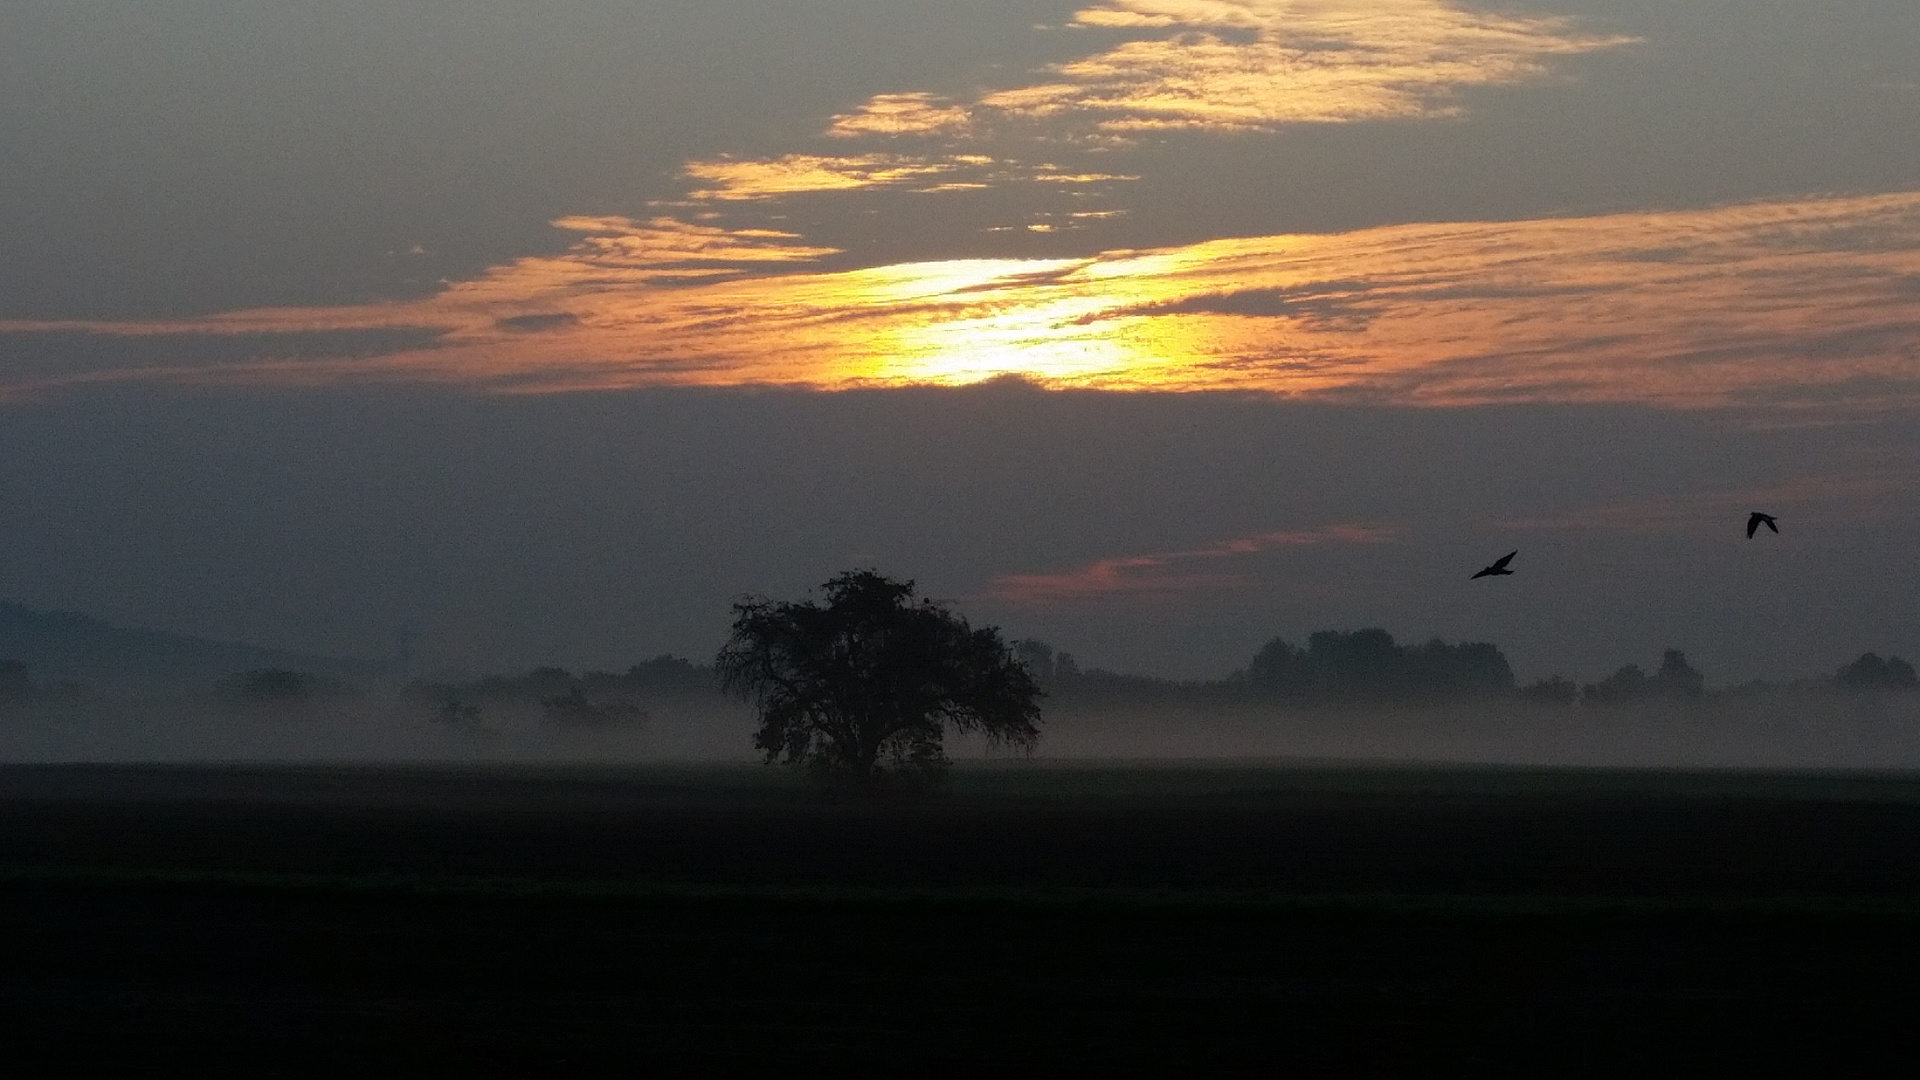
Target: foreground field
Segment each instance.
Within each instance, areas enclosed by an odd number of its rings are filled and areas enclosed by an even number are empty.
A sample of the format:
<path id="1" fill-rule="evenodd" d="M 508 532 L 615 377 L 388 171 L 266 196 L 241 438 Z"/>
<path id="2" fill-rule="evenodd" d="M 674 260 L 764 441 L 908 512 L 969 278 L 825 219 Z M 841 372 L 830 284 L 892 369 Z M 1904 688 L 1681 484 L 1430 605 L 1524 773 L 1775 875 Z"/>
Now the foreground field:
<path id="1" fill-rule="evenodd" d="M 597 1074 L 836 1064 L 873 1071 L 1100 1072 L 1127 1065 L 1198 1074 L 1295 1069 L 1416 1073 L 1504 1064 L 1559 1076 L 1842 1061 L 1905 1039 L 1920 944 L 1920 777 L 1233 767 L 1134 769 L 1011 767 L 962 770 L 948 792 L 920 802 L 872 806 L 817 797 L 781 773 L 758 769 L 526 770 L 19 767 L 0 770 L 0 915 L 6 922 L 0 1005 L 18 1032 L 8 1052 L 30 1073 L 334 1074 L 369 1060 L 394 1073 Z"/>

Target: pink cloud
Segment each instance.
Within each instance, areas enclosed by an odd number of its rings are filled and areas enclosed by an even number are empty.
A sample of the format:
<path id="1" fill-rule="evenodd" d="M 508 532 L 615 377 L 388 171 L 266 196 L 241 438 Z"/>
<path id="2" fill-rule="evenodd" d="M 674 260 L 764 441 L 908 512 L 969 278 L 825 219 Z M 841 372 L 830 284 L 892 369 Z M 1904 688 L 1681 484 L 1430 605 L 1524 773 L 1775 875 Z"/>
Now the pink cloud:
<path id="1" fill-rule="evenodd" d="M 1399 530 L 1389 526 L 1342 524 L 1318 529 L 1274 532 L 1230 539 L 1193 549 L 1109 557 L 1058 573 L 1004 575 L 995 578 L 987 595 L 998 601 L 1019 605 L 1042 605 L 1127 595 L 1171 593 L 1236 585 L 1242 579 L 1223 564 L 1232 559 L 1278 549 L 1333 544 L 1369 544 L 1391 542 Z"/>

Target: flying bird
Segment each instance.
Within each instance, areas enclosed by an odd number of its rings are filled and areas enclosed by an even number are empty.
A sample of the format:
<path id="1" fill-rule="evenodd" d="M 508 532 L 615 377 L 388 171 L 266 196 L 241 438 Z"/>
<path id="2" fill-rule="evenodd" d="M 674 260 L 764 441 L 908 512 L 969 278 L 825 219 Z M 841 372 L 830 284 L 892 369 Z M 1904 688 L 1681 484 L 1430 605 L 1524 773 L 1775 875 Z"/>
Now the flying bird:
<path id="1" fill-rule="evenodd" d="M 1755 535 L 1759 527 L 1763 524 L 1773 532 L 1778 534 L 1779 530 L 1774 516 L 1757 511 L 1751 512 L 1746 525 L 1746 537 L 1751 540 Z"/>
<path id="2" fill-rule="evenodd" d="M 1509 575 L 1515 572 L 1507 568 L 1508 564 L 1517 554 L 1517 550 L 1507 554 L 1490 565 L 1480 570 L 1471 576 L 1470 580 L 1486 576 Z"/>

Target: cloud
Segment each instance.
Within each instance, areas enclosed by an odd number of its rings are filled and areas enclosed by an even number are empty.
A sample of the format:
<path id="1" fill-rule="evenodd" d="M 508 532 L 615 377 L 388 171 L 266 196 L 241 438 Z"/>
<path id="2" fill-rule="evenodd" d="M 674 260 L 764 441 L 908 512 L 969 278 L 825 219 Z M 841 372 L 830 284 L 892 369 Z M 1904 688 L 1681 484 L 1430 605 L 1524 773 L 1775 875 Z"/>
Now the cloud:
<path id="1" fill-rule="evenodd" d="M 553 221 L 555 228 L 585 234 L 573 253 L 559 260 L 524 259 L 511 265 L 522 271 L 537 267 L 559 270 L 574 267 L 644 270 L 649 281 L 678 276 L 708 276 L 720 271 L 715 264 L 741 268 L 771 263 L 807 262 L 839 253 L 839 249 L 801 244 L 798 233 L 763 229 L 734 229 L 683 222 L 670 217 L 658 217 L 642 222 L 615 216 L 597 217 L 573 216 Z"/>
<path id="2" fill-rule="evenodd" d="M 1087 30 L 1161 33 L 1050 68 L 1047 81 L 985 93 L 968 107 L 919 93 L 878 95 L 854 112 L 835 117 L 828 132 L 839 137 L 978 132 L 982 124 L 1044 121 L 1064 131 L 1081 127 L 1110 134 L 1183 129 L 1225 132 L 1270 130 L 1292 124 L 1456 116 L 1462 89 L 1523 83 L 1548 76 L 1548 59 L 1616 48 L 1635 41 L 1626 37 L 1578 33 L 1569 19 L 1475 11 L 1434 0 L 1113 0 L 1077 12 L 1073 25 Z"/>
<path id="3" fill-rule="evenodd" d="M 830 155 L 792 154 L 768 159 L 723 158 L 689 163 L 684 171 L 688 177 L 710 185 L 691 191 L 680 205 L 765 201 L 800 195 L 859 192 L 901 187 L 920 193 L 971 191 L 1036 183 L 1086 188 L 1137 177 L 1093 171 L 1070 171 L 1052 163 L 1003 160 L 978 153 L 928 157 L 890 154 Z"/>
<path id="4" fill-rule="evenodd" d="M 689 162 L 683 173 L 701 185 L 686 196 L 689 204 L 757 202 L 807 194 L 905 188 L 938 195 L 1039 182 L 1082 188 L 1136 177 L 1092 170 L 1021 164 L 1013 154 L 982 149 L 1034 138 L 1095 147 L 1142 131 L 1184 129 L 1236 132 L 1268 130 L 1289 124 L 1444 116 L 1458 113 L 1457 93 L 1463 88 L 1523 82 L 1546 75 L 1545 58 L 1615 47 L 1630 39 L 1576 35 L 1565 19 L 1495 15 L 1459 9 L 1433 0 L 1117 0 L 1077 12 L 1074 25 L 1086 30 L 1167 31 L 1051 68 L 1049 81 L 988 92 L 965 104 L 925 91 L 883 93 L 831 118 L 823 134 L 834 140 L 934 139 L 971 152 L 915 156 L 892 153 L 793 153 L 767 158 L 721 158 Z M 1072 223 L 1028 222 L 1027 232 L 1053 232 Z"/>
<path id="5" fill-rule="evenodd" d="M 794 234 L 612 218 L 563 220 L 583 235 L 569 252 L 510 262 L 425 299 L 333 308 L 264 309 L 191 320 L 121 323 L 0 322 L 0 333 L 58 330 L 92 334 L 207 337 L 404 328 L 435 333 L 432 346 L 374 355 L 192 366 L 193 379 L 453 382 L 516 392 L 660 385 L 800 385 L 820 388 L 960 384 L 1013 374 L 1049 387 L 1235 391 L 1432 406 L 1503 402 L 1642 402 L 1681 407 L 1755 406 L 1769 411 L 1906 409 L 1920 401 L 1920 192 L 1595 217 L 1403 225 L 1336 234 L 1247 237 L 1055 259 L 963 259 L 824 270 L 810 264 L 835 249 L 807 246 Z M 15 393 L 61 382 L 44 369 L 14 375 Z M 94 370 L 92 378 L 168 378 L 166 369 Z M 539 334 L 515 328 L 527 315 L 542 319 Z"/>
<path id="6" fill-rule="evenodd" d="M 971 125 L 971 115 L 966 107 L 950 104 L 932 94 L 917 92 L 876 95 L 853 112 L 834 116 L 827 132 L 830 137 L 843 138 L 878 136 L 917 136 L 963 134 Z"/>
<path id="7" fill-rule="evenodd" d="M 852 190 L 923 183 L 968 164 L 980 164 L 988 160 L 963 158 L 931 159 L 882 154 L 839 156 L 792 154 L 765 160 L 726 158 L 691 162 L 684 167 L 685 176 L 712 185 L 689 193 L 692 200 L 759 200 L 794 194 Z"/>
<path id="8" fill-rule="evenodd" d="M 1105 558 L 1058 573 L 1002 575 L 994 579 L 988 594 L 992 599 L 1018 606 L 1044 606 L 1130 595 L 1175 593 L 1237 586 L 1243 580 L 1223 563 L 1273 550 L 1332 544 L 1375 544 L 1393 541 L 1398 530 L 1374 525 L 1345 524 L 1310 530 L 1271 532 L 1227 540 L 1194 549 Z"/>
<path id="9" fill-rule="evenodd" d="M 504 329 L 513 331 L 533 333 L 563 328 L 578 322 L 577 316 L 563 312 L 533 313 L 503 317 L 495 322 Z"/>

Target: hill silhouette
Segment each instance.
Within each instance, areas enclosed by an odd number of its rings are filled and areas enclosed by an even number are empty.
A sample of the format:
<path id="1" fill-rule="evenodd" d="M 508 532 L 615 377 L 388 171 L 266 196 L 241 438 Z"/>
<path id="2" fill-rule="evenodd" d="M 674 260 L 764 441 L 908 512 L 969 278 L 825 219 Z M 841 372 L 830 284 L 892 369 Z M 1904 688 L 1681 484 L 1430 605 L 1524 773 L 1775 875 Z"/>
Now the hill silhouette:
<path id="1" fill-rule="evenodd" d="M 366 660 L 313 655 L 144 629 L 120 627 L 91 616 L 0 602 L 0 659 L 23 665 L 35 681 L 74 681 L 91 688 L 127 691 L 167 691 L 203 689 L 238 672 L 271 669 L 298 671 L 348 683 L 366 683 L 386 676 L 386 665 Z"/>

